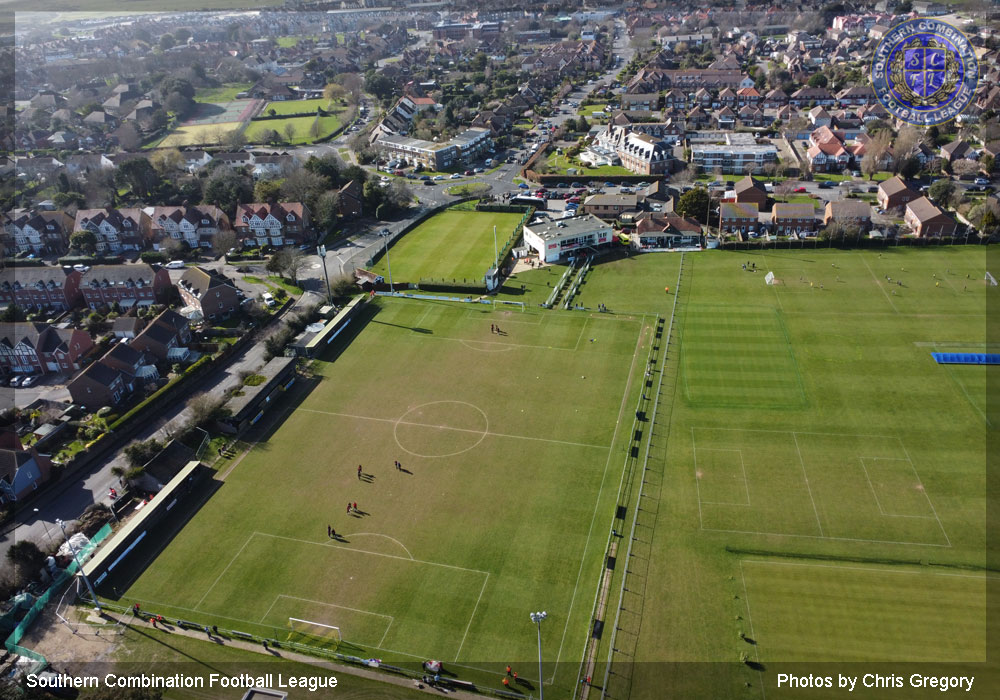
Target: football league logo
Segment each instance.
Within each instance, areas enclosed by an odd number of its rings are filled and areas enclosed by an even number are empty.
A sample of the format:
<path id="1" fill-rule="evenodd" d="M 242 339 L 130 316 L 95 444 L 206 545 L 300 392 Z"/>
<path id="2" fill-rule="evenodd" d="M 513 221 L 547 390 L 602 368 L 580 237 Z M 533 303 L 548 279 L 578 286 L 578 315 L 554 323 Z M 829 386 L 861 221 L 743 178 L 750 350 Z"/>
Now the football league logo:
<path id="1" fill-rule="evenodd" d="M 875 95 L 891 114 L 909 123 L 927 126 L 943 123 L 960 115 L 973 99 L 979 76 L 978 63 L 972 45 L 962 32 L 947 23 L 931 18 L 916 18 L 895 25 L 883 38 L 877 47 L 873 58 L 871 76 Z"/>

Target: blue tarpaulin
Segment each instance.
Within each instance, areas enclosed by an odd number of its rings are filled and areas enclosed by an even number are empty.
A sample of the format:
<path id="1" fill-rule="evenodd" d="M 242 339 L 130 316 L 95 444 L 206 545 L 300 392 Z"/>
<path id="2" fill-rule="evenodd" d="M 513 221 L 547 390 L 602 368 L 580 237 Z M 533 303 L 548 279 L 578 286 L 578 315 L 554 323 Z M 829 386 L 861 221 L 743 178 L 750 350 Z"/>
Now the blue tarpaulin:
<path id="1" fill-rule="evenodd" d="M 938 364 L 968 364 L 991 365 L 1000 364 L 1000 354 L 974 353 L 943 353 L 933 352 L 932 356 Z"/>

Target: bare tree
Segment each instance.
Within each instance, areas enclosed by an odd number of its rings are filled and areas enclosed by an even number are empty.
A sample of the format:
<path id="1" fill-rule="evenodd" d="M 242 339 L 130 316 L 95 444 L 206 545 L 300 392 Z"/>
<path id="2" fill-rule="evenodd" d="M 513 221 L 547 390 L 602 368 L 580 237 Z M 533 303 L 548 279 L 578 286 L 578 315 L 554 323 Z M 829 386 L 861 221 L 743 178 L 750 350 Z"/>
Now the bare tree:
<path id="1" fill-rule="evenodd" d="M 226 253 L 231 249 L 236 247 L 238 239 L 234 231 L 230 230 L 219 230 L 213 237 L 212 241 L 213 251 L 218 255 L 222 255 Z"/>
<path id="2" fill-rule="evenodd" d="M 967 159 L 960 159 L 952 162 L 952 170 L 955 175 L 962 179 L 966 179 L 974 177 L 980 173 L 980 164 L 975 161 Z"/>

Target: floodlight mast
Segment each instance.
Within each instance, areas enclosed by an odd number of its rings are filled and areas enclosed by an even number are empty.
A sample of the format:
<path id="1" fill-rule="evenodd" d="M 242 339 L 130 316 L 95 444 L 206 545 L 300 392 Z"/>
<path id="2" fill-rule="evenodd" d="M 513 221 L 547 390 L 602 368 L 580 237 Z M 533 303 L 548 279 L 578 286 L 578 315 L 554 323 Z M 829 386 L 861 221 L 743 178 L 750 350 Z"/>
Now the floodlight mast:
<path id="1" fill-rule="evenodd" d="M 547 617 L 547 613 L 544 610 L 539 612 L 533 612 L 529 613 L 531 620 L 536 624 L 538 641 L 539 671 L 539 688 L 540 700 L 544 700 L 544 682 L 542 676 L 542 656 L 541 647 L 540 626 L 542 621 Z"/>
<path id="2" fill-rule="evenodd" d="M 83 579 L 91 595 L 99 614 L 103 612 L 96 592 L 89 579 L 84 572 L 82 563 L 79 558 L 77 550 L 70 540 L 66 532 L 65 523 L 62 519 L 57 519 L 56 522 L 62 531 L 68 545 L 77 564 L 80 575 Z"/>

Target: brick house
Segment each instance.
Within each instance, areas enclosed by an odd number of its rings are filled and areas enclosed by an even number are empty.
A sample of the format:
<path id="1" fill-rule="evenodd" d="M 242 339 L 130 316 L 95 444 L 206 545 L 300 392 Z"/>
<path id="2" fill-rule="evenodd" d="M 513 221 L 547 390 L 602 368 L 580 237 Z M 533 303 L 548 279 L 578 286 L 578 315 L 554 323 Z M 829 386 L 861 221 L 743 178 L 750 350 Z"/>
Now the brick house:
<path id="1" fill-rule="evenodd" d="M 746 176 L 734 184 L 733 189 L 735 196 L 735 201 L 741 203 L 752 203 L 756 204 L 759 210 L 765 209 L 767 200 L 767 193 L 763 185 L 757 180 L 751 176 Z"/>
<path id="2" fill-rule="evenodd" d="M 5 323 L 0 330 L 0 372 L 23 374 L 44 374 L 52 372 L 69 372 L 80 368 L 80 359 L 94 346 L 93 339 L 86 331 L 70 328 L 61 328 L 38 322 Z"/>
<path id="3" fill-rule="evenodd" d="M 0 304 L 13 304 L 25 309 L 53 308 L 63 310 L 68 310 L 82 305 L 83 299 L 80 289 L 81 273 L 70 268 L 30 267 L 26 268 L 6 268 L 0 272 Z"/>
<path id="4" fill-rule="evenodd" d="M 73 403 L 81 405 L 91 411 L 105 406 L 117 406 L 129 397 L 135 388 L 136 377 L 101 361 L 97 361 L 88 366 L 67 385 Z"/>
<path id="5" fill-rule="evenodd" d="M 192 266 L 183 275 L 178 286 L 180 294 L 185 304 L 199 309 L 206 319 L 217 319 L 226 318 L 238 311 L 244 297 L 228 278 L 214 271 Z"/>
<path id="6" fill-rule="evenodd" d="M 586 214 L 591 214 L 605 220 L 617 219 L 622 213 L 636 211 L 638 204 L 638 195 L 607 194 L 603 195 L 598 194 L 589 196 L 582 202 L 581 213 Z"/>
<path id="7" fill-rule="evenodd" d="M 904 221 L 918 237 L 930 237 L 953 236 L 957 227 L 953 218 L 938 208 L 926 197 L 920 197 L 906 204 Z"/>
<path id="8" fill-rule="evenodd" d="M 878 188 L 877 201 L 880 208 L 887 211 L 901 207 L 918 198 L 919 195 L 908 187 L 901 177 L 896 176 L 880 183 Z"/>
<path id="9" fill-rule="evenodd" d="M 168 273 L 164 268 L 147 264 L 135 265 L 106 265 L 94 266 L 84 274 L 80 282 L 80 289 L 86 305 L 92 309 L 117 304 L 122 308 L 167 303 L 170 297 L 170 291 L 173 286 Z"/>
<path id="10" fill-rule="evenodd" d="M 800 234 L 809 235 L 814 235 L 817 229 L 817 220 L 815 216 L 815 209 L 813 203 L 775 203 L 771 215 L 771 220 L 775 234 L 783 235 Z"/>
<path id="11" fill-rule="evenodd" d="M 146 247 L 150 232 L 151 224 L 149 216 L 139 208 L 109 209 L 84 209 L 77 212 L 74 225 L 74 231 L 92 231 L 97 238 L 96 247 L 98 253 L 115 253 L 125 250 L 141 250 Z"/>
<path id="12" fill-rule="evenodd" d="M 355 180 L 351 180 L 339 189 L 339 195 L 338 206 L 340 216 L 347 217 L 355 217 L 363 215 L 363 194 L 361 186 Z"/>
<path id="13" fill-rule="evenodd" d="M 742 234 L 755 233 L 758 229 L 758 215 L 759 209 L 757 204 L 752 202 L 723 202 L 720 206 L 720 228 L 723 233 L 732 234 Z"/>
<path id="14" fill-rule="evenodd" d="M 134 349 L 151 354 L 159 361 L 172 359 L 172 350 L 186 348 L 192 339 L 188 320 L 177 312 L 167 309 L 159 315 L 129 343 Z"/>
<path id="15" fill-rule="evenodd" d="M 313 238 L 310 223 L 310 213 L 305 204 L 284 202 L 269 204 L 262 203 L 240 204 L 237 208 L 234 226 L 237 236 L 245 247 L 258 246 L 269 246 L 281 247 L 287 245 L 300 245 Z"/>
<path id="16" fill-rule="evenodd" d="M 858 226 L 863 232 L 871 229 L 871 207 L 866 201 L 845 199 L 828 202 L 825 209 L 823 219 L 824 226 L 828 226 L 833 222 L 847 226 Z"/>

